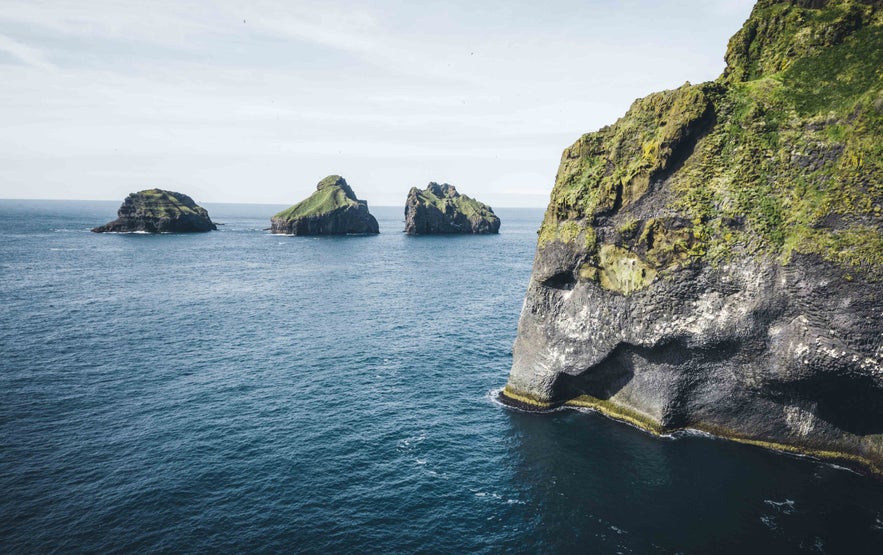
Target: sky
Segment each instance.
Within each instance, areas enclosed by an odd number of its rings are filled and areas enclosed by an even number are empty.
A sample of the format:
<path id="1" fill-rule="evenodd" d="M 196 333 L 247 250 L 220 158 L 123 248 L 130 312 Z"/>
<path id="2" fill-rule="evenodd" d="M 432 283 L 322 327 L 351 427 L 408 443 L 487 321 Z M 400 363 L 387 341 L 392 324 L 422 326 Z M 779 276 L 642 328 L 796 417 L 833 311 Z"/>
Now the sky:
<path id="1" fill-rule="evenodd" d="M 434 181 L 452 183 L 463 193 L 495 206 L 546 206 L 563 149 L 584 134 L 616 121 L 634 100 L 651 92 L 714 79 L 723 71 L 726 43 L 747 18 L 754 0 L 406 1 L 341 2 L 337 1 L 82 1 L 0 0 L 0 198 L 121 200 L 130 192 L 155 187 L 185 192 L 198 201 L 292 204 L 308 196 L 325 175 L 341 174 L 369 205 L 403 206 L 408 189 Z"/>

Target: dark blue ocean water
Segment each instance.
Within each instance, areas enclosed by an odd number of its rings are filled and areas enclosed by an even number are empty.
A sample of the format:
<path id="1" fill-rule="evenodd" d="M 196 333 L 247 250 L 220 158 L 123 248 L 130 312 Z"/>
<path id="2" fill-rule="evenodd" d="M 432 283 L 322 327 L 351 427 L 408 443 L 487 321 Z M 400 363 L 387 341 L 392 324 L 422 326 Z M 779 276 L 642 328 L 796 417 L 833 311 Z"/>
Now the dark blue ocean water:
<path id="1" fill-rule="evenodd" d="M 883 543 L 883 485 L 829 465 L 699 436 L 662 440 L 588 412 L 525 414 L 496 405 L 492 393 L 506 382 L 519 313 L 532 261 L 541 210 L 498 210 L 504 224 L 499 237 L 404 237 L 401 208 L 373 208 L 383 231 L 376 237 L 302 238 L 271 236 L 263 231 L 277 206 L 206 205 L 221 231 L 198 235 L 96 235 L 87 229 L 113 219 L 118 203 L 0 200 L 0 553 L 87 551 L 557 553 L 879 552 Z"/>

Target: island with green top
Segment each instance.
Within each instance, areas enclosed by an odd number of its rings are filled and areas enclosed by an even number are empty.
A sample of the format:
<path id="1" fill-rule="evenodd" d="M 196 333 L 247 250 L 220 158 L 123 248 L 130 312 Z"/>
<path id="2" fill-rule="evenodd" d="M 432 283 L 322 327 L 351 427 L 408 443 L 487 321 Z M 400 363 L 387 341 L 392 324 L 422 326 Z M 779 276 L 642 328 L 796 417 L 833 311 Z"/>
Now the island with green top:
<path id="1" fill-rule="evenodd" d="M 176 233 L 205 232 L 218 229 L 204 208 L 196 204 L 191 197 L 181 193 L 154 188 L 130 194 L 124 201 L 118 211 L 118 219 L 92 229 L 96 233 L 114 232 L 119 233 Z"/>
<path id="2" fill-rule="evenodd" d="M 323 179 L 317 184 L 316 191 L 308 198 L 271 217 L 271 233 L 301 236 L 309 235 L 378 234 L 379 230 L 378 222 L 369 212 L 366 201 L 358 199 L 352 189 L 342 176 L 332 175 Z"/>
<path id="3" fill-rule="evenodd" d="M 461 195 L 453 185 L 430 182 L 426 188 L 422 190 L 412 186 L 407 196 L 405 210 L 405 232 L 410 235 L 443 234 L 478 234 L 499 233 L 500 220 L 494 213 L 491 207 L 465 195 Z"/>

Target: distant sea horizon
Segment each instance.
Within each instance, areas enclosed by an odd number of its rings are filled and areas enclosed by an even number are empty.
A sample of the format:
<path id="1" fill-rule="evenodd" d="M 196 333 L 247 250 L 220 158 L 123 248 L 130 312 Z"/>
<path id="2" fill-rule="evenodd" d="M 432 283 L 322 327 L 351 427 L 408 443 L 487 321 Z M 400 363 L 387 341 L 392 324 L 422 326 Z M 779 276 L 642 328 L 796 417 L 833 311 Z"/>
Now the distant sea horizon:
<path id="1" fill-rule="evenodd" d="M 15 202 L 20 201 L 31 202 L 76 202 L 115 203 L 119 206 L 123 201 L 125 196 L 118 199 L 85 199 L 63 198 L 0 198 L 1 202 Z M 304 198 L 296 199 L 290 202 L 256 202 L 204 201 L 197 198 L 182 190 L 181 192 L 190 196 L 199 204 L 207 207 L 213 205 L 223 206 L 228 205 L 261 206 L 286 207 L 293 205 Z M 531 205 L 511 204 L 502 204 L 486 203 L 495 209 L 499 208 L 504 209 L 524 209 L 529 210 L 540 209 L 545 210 L 548 203 Z M 375 204 L 370 202 L 370 199 L 364 199 L 369 201 L 369 208 L 377 207 L 380 208 L 400 208 L 404 209 L 405 204 Z M 482 201 L 480 197 L 475 197 Z"/>

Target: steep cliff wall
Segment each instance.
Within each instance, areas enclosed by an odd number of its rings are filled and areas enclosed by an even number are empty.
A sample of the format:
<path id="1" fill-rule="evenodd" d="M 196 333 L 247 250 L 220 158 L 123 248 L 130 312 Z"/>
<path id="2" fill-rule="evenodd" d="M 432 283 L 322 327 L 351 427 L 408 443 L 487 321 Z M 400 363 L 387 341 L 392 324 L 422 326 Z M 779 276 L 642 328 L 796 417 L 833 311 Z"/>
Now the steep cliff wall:
<path id="1" fill-rule="evenodd" d="M 512 370 L 502 398 L 525 408 L 546 408 L 563 404 L 588 406 L 658 433 L 688 427 L 742 440 L 857 463 L 883 473 L 883 85 L 883 2 L 839 0 L 760 1 L 728 46 L 726 72 L 715 82 L 684 86 L 640 99 L 613 125 L 583 136 L 564 153 L 539 238 L 533 272 L 520 320 Z"/>

